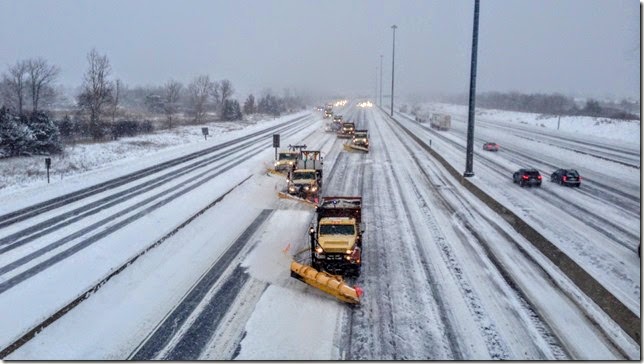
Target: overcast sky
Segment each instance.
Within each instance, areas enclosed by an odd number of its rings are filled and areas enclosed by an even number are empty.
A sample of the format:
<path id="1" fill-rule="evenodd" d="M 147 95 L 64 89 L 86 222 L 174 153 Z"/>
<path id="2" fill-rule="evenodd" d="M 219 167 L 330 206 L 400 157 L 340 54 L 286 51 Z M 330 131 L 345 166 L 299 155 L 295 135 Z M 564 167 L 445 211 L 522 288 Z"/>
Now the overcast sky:
<path id="1" fill-rule="evenodd" d="M 241 100 L 249 93 L 269 88 L 279 92 L 286 88 L 343 94 L 353 93 L 374 94 L 378 83 L 380 58 L 383 54 L 383 87 L 386 93 L 391 88 L 392 25 L 397 24 L 395 70 L 396 94 L 466 93 L 469 86 L 472 27 L 474 1 L 388 0 L 117 0 L 0 0 L 0 73 L 18 60 L 40 56 L 61 68 L 59 83 L 69 86 L 79 86 L 87 66 L 86 54 L 93 48 L 109 57 L 114 76 L 129 85 L 160 85 L 172 78 L 186 83 L 202 73 L 218 80 L 226 78 L 232 81 Z M 568 95 L 599 97 L 640 98 L 640 5 L 638 0 L 481 0 L 477 91 L 559 92 Z"/>

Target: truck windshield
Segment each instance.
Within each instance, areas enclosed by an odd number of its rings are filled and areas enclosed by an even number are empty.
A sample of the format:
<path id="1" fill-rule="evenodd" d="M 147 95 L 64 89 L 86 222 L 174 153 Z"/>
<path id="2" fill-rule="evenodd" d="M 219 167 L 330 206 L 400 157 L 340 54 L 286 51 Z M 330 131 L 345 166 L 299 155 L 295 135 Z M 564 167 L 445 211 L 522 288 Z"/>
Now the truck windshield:
<path id="1" fill-rule="evenodd" d="M 354 235 L 354 225 L 320 225 L 320 235 Z"/>
<path id="2" fill-rule="evenodd" d="M 289 153 L 279 153 L 278 159 L 281 160 L 296 160 L 297 158 L 297 154 Z"/>
<path id="3" fill-rule="evenodd" d="M 315 172 L 294 172 L 293 175 L 293 180 L 308 179 L 315 179 L 316 177 Z"/>

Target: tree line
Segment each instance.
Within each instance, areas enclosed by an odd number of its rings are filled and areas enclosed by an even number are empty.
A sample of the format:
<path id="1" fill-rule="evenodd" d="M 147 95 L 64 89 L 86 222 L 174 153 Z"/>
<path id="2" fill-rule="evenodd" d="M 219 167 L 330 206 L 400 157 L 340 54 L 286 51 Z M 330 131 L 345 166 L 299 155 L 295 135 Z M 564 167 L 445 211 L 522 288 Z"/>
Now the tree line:
<path id="1" fill-rule="evenodd" d="M 486 92 L 476 95 L 476 106 L 479 107 L 512 111 L 537 113 L 553 115 L 583 116 L 598 117 L 627 120 L 639 120 L 641 116 L 637 113 L 640 108 L 639 102 L 624 99 L 619 102 L 599 101 L 591 98 L 580 103 L 571 97 L 558 94 L 524 94 L 516 92 L 503 93 L 499 92 Z M 468 96 L 464 94 L 443 98 L 443 101 L 467 105 L 469 101 Z"/>
<path id="2" fill-rule="evenodd" d="M 232 82 L 226 79 L 214 80 L 208 75 L 199 75 L 186 85 L 171 79 L 161 86 L 128 88 L 120 79 L 115 79 L 108 57 L 93 48 L 87 55 L 87 66 L 80 89 L 73 101 L 73 107 L 64 109 L 63 116 L 59 110 L 54 111 L 53 107 L 61 94 L 54 86 L 61 69 L 41 58 L 18 61 L 4 72 L 0 81 L 0 157 L 35 154 L 50 154 L 62 151 L 64 141 L 88 138 L 95 141 L 152 132 L 157 128 L 172 128 L 179 124 L 193 123 L 198 124 L 207 121 L 233 121 L 242 120 L 243 116 L 258 113 L 276 116 L 303 108 L 305 103 L 302 97 L 292 96 L 288 90 L 281 96 L 274 95 L 271 90 L 266 90 L 257 101 L 253 94 L 248 95 L 242 106 L 233 96 L 235 92 Z M 151 115 L 161 117 L 161 121 L 152 121 L 146 118 Z M 137 115 L 135 111 L 142 111 L 145 116 Z M 51 121 L 57 113 L 59 119 Z"/>

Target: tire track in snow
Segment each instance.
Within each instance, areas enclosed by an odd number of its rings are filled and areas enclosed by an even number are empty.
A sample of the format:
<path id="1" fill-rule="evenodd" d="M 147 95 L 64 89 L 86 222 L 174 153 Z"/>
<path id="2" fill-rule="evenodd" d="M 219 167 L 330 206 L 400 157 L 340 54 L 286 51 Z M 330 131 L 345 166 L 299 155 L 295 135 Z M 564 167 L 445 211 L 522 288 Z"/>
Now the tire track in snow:
<path id="1" fill-rule="evenodd" d="M 231 303 L 248 279 L 246 274 L 239 280 L 232 274 L 214 294 L 211 292 L 233 260 L 245 249 L 249 247 L 250 238 L 274 211 L 265 208 L 247 228 L 214 263 L 210 269 L 201 277 L 173 310 L 166 317 L 159 325 L 134 351 L 127 359 L 132 360 L 151 360 L 155 359 L 186 360 L 195 360 L 208 343 L 209 335 L 215 332 L 220 321 L 230 307 Z M 191 344 L 201 336 L 208 336 L 200 338 L 196 348 Z M 211 293 L 212 295 L 206 304 L 202 301 Z M 200 322 L 195 324 L 200 319 L 206 320 L 207 327 Z M 240 273 L 241 268 L 237 267 L 234 272 Z M 217 306 L 224 306 L 225 310 L 219 310 Z M 198 306 L 205 310 L 196 312 Z M 181 338 L 176 338 L 177 333 L 181 334 Z M 166 347 L 173 342 L 172 348 Z M 187 327 L 182 327 L 187 323 L 191 324 Z M 207 309 L 215 305 L 214 309 Z M 230 280 L 233 284 L 227 285 Z M 158 358 L 161 353 L 163 357 Z M 227 287 L 231 289 L 223 289 Z"/>
<path id="2" fill-rule="evenodd" d="M 368 175 L 370 188 L 366 189 L 364 197 L 373 200 L 364 216 L 369 237 L 365 244 L 364 274 L 360 277 L 365 288 L 365 296 L 359 311 L 353 312 L 350 359 L 392 360 L 401 359 L 432 359 L 453 357 L 449 348 L 449 342 L 444 342 L 444 333 L 435 327 L 440 326 L 441 317 L 433 312 L 433 306 L 417 293 L 428 289 L 419 286 L 415 280 L 408 277 L 410 270 L 419 271 L 416 254 L 401 237 L 405 235 L 405 231 L 414 230 L 403 217 L 411 212 L 401 209 L 393 215 L 380 213 L 404 205 L 396 191 L 399 186 L 394 186 L 393 170 L 381 162 L 370 164 L 374 167 Z M 392 161 L 383 144 L 377 139 L 368 155 L 375 161 L 380 159 Z M 377 123 L 371 123 L 377 131 L 373 135 L 380 134 Z"/>
<path id="3" fill-rule="evenodd" d="M 426 159 L 426 164 L 431 166 L 433 172 L 432 176 L 422 168 L 422 164 L 409 145 L 405 144 L 407 150 L 425 178 L 428 186 L 443 185 L 452 187 L 448 189 L 431 189 L 430 193 L 438 199 L 446 210 L 450 212 L 476 240 L 481 247 L 487 252 L 487 257 L 494 266 L 499 274 L 516 297 L 520 303 L 520 307 L 524 312 L 523 317 L 527 317 L 536 330 L 540 334 L 540 338 L 551 351 L 550 357 L 558 360 L 570 359 L 559 339 L 555 336 L 549 325 L 539 315 L 531 302 L 490 250 L 487 245 L 491 244 L 474 229 L 469 220 L 477 220 L 471 211 L 470 205 L 460 196 L 456 193 L 453 181 L 443 177 L 434 164 L 429 162 L 432 158 Z M 428 204 L 411 175 L 407 172 L 409 181 L 416 197 L 419 201 L 423 201 L 423 210 L 426 219 L 433 229 L 440 229 L 438 224 L 427 207 Z M 519 244 L 490 219 L 481 215 L 492 227 L 514 245 L 519 246 Z M 440 242 L 441 247 L 449 261 L 455 260 L 454 255 L 444 240 Z M 445 194 L 449 194 L 461 205 L 455 208 L 447 199 Z M 544 359 L 550 358 L 544 352 Z M 401 142 L 402 138 L 396 134 Z M 434 177 L 440 181 L 433 181 Z M 534 259 L 528 257 L 530 261 Z"/>
<path id="4" fill-rule="evenodd" d="M 581 306 L 577 296 L 566 288 L 561 286 L 560 282 L 557 281 L 519 245 L 517 241 L 510 237 L 508 241 L 512 243 L 517 247 L 521 254 L 534 264 L 534 266 L 542 272 L 542 276 L 556 287 L 558 287 L 563 294 L 569 297 L 570 301 L 578 307 L 599 332 L 599 333 L 613 349 L 625 358 L 629 357 L 612 339 L 614 333 L 596 322 L 596 317 L 593 313 L 588 313 L 585 307 Z M 548 333 L 545 337 L 547 344 L 553 348 L 556 355 L 562 355 L 567 354 L 560 352 L 566 350 L 561 342 L 552 332 L 549 325 L 542 319 L 540 319 L 541 324 L 536 327 L 541 328 Z M 491 252 L 490 245 L 482 245 L 482 247 L 498 270 L 508 282 L 511 287 L 517 287 L 506 270 L 502 266 Z M 498 225 L 482 214 L 481 216 L 487 221 L 503 236 L 508 237 L 508 234 Z M 428 154 L 428 149 L 426 144 L 420 140 L 416 139 L 416 142 L 423 145 L 423 150 Z M 462 204 L 463 196 L 458 196 L 451 190 L 452 195 L 456 198 Z M 518 291 L 523 300 L 529 302 L 526 295 L 521 291 Z M 475 228 L 470 231 L 476 238 L 478 235 Z M 536 309 L 527 312 L 531 315 L 536 315 Z M 435 163 L 430 165 L 430 169 L 436 168 Z M 457 218 L 462 219 L 463 215 L 455 214 Z M 450 179 L 450 184 L 454 185 L 454 181 Z M 414 135 L 407 131 L 413 139 Z M 438 177 L 442 173 L 436 173 Z M 482 242 L 486 241 L 482 239 L 478 240 Z M 535 307 L 531 303 L 529 307 Z M 465 202 L 466 207 L 470 205 Z M 402 125 L 398 125 L 403 129 Z M 440 177 L 445 182 L 444 178 Z"/>
<path id="5" fill-rule="evenodd" d="M 99 290 L 110 280 L 131 265 L 142 256 L 160 245 L 179 231 L 189 224 L 195 219 L 220 202 L 225 197 L 253 176 L 249 176 L 220 196 L 160 239 L 147 247 L 131 258 L 126 262 L 112 271 L 92 287 L 79 296 L 71 302 L 50 316 L 45 319 L 4 349 L 0 350 L 0 359 L 2 359 L 25 344 L 47 327 L 59 319 Z"/>
<path id="6" fill-rule="evenodd" d="M 407 183 L 412 186 L 417 202 L 422 201 L 422 203 L 417 203 L 424 214 L 424 220 L 425 226 L 432 232 L 433 242 L 438 246 L 444 264 L 453 277 L 466 304 L 479 328 L 479 330 L 486 343 L 490 358 L 496 360 L 505 360 L 510 359 L 509 350 L 507 345 L 503 340 L 498 330 L 486 312 L 481 300 L 465 275 L 462 267 L 453 251 L 447 242 L 447 239 L 435 218 L 428 208 L 428 202 L 421 196 L 417 186 L 410 174 L 407 171 Z M 401 144 L 411 153 L 412 152 L 408 145 L 397 132 L 392 132 Z M 423 247 L 419 245 L 418 250 L 423 252 Z M 452 337 L 457 338 L 457 335 L 451 334 Z M 420 240 L 416 243 L 421 244 Z"/>

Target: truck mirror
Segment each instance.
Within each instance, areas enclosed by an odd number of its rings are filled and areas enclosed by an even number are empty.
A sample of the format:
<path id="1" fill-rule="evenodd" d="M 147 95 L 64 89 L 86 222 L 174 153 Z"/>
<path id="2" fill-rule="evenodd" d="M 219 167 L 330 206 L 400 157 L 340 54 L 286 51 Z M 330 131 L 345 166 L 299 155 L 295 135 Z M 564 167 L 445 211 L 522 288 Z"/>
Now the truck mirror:
<path id="1" fill-rule="evenodd" d="M 360 223 L 359 226 L 360 232 L 363 233 L 365 232 L 366 228 L 366 227 L 365 223 Z"/>

